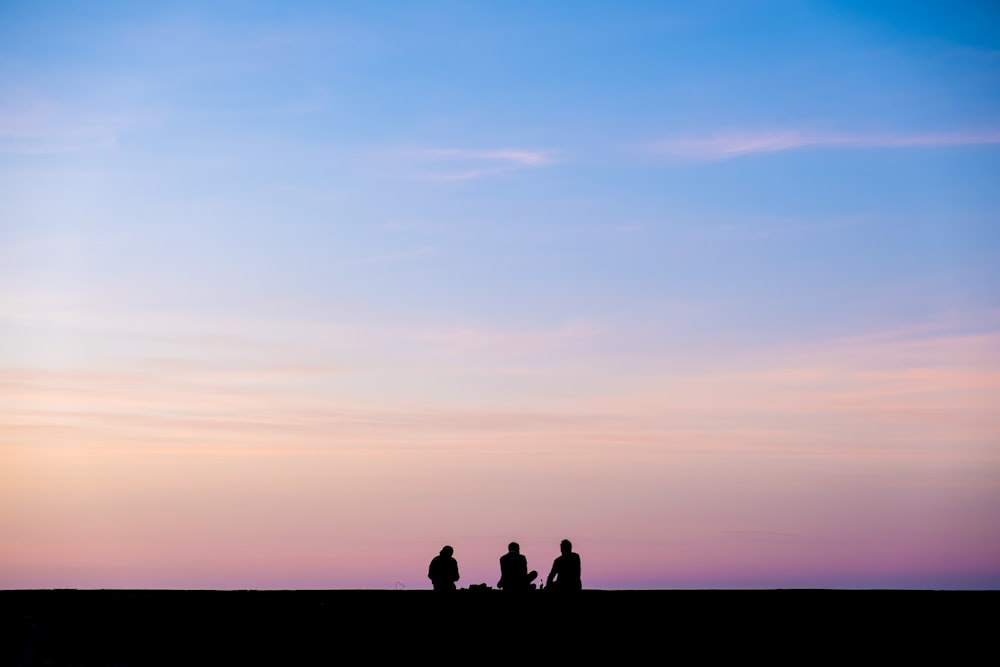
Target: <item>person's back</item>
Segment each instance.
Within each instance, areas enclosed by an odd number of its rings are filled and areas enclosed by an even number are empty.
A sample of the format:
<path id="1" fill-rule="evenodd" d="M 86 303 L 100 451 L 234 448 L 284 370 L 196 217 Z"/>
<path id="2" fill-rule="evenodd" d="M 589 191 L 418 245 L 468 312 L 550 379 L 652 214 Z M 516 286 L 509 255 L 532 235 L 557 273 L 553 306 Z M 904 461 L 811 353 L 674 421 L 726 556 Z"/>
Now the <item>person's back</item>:
<path id="1" fill-rule="evenodd" d="M 428 576 L 431 580 L 434 590 L 455 590 L 459 575 L 457 560 L 453 558 L 453 549 L 449 546 L 444 546 L 437 557 L 436 555 L 431 561 L 428 572 Z"/>
<path id="2" fill-rule="evenodd" d="M 527 581 L 527 565 L 526 558 L 520 553 L 509 552 L 500 557 L 501 579 L 498 587 L 510 590 L 523 588 Z"/>
<path id="3" fill-rule="evenodd" d="M 546 582 L 546 587 L 555 590 L 582 590 L 580 556 L 572 551 L 572 545 L 569 540 L 563 540 L 560 545 L 561 555 L 556 558 Z"/>
<path id="4" fill-rule="evenodd" d="M 532 582 L 537 576 L 537 572 L 528 572 L 526 557 L 519 552 L 519 545 L 513 542 L 508 545 L 508 552 L 500 557 L 501 577 L 497 587 L 508 591 L 527 590 L 533 588 Z"/>

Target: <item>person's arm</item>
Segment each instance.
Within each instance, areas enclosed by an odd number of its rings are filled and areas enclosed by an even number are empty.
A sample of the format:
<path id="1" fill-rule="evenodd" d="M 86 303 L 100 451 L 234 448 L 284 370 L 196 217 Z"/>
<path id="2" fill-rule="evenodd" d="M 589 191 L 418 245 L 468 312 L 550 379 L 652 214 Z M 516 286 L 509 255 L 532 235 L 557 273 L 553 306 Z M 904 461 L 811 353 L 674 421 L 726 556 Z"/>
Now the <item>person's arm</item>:
<path id="1" fill-rule="evenodd" d="M 557 574 L 558 570 L 558 558 L 554 562 L 546 580 L 546 587 L 550 587 Z"/>

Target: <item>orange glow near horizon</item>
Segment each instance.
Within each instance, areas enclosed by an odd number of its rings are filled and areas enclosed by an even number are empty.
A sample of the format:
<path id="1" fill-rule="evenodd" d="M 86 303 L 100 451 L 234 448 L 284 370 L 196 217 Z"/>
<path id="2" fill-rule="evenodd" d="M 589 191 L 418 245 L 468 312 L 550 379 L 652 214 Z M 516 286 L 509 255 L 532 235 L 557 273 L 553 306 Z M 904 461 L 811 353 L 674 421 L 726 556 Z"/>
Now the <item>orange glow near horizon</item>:
<path id="1" fill-rule="evenodd" d="M 864 347 L 739 370 L 674 377 L 616 395 L 574 397 L 570 386 L 548 404 L 490 412 L 422 400 L 350 403 L 319 391 L 290 392 L 232 379 L 199 392 L 174 390 L 192 379 L 183 372 L 153 376 L 65 373 L 4 373 L 17 398 L 3 422 L 3 587 L 193 587 L 392 587 L 425 587 L 425 562 L 446 542 L 454 545 L 468 583 L 492 583 L 496 559 L 508 540 L 517 538 L 540 570 L 546 568 L 559 539 L 569 535 L 580 546 L 591 585 L 705 586 L 746 576 L 746 581 L 832 582 L 899 569 L 990 568 L 989 556 L 972 563 L 950 544 L 976 543 L 980 554 L 1000 553 L 995 517 L 1000 461 L 993 447 L 1000 393 L 998 362 L 954 365 L 964 354 L 966 338 L 940 343 L 941 367 L 893 368 L 887 350 Z M 851 367 L 850 359 L 881 359 L 878 372 Z"/>

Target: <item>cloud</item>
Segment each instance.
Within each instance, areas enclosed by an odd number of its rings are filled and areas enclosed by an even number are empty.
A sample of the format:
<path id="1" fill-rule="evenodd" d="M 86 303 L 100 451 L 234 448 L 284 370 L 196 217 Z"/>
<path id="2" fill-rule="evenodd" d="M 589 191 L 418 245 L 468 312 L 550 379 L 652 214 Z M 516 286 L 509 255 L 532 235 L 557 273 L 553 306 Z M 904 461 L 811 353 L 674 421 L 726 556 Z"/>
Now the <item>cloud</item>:
<path id="1" fill-rule="evenodd" d="M 104 150 L 116 147 L 120 133 L 138 124 L 135 119 L 119 115 L 79 113 L 59 108 L 49 101 L 36 96 L 20 95 L 16 91 L 0 90 L 0 95 L 7 94 L 9 99 L 0 107 L 0 154 L 49 154 Z"/>
<path id="2" fill-rule="evenodd" d="M 539 167 L 553 163 L 553 157 L 549 151 L 514 149 L 493 149 L 479 150 L 455 148 L 429 148 L 394 152 L 392 156 L 404 162 L 411 178 L 438 181 L 461 181 L 472 180 L 522 169 Z"/>
<path id="3" fill-rule="evenodd" d="M 463 327 L 425 331 L 418 337 L 426 343 L 439 346 L 460 353 L 481 353 L 487 351 L 502 355 L 516 355 L 564 349 L 573 342 L 589 340 L 606 332 L 602 327 L 581 321 L 569 321 L 555 328 L 527 330 L 513 329 L 495 329 L 476 327 Z"/>
<path id="4" fill-rule="evenodd" d="M 367 256 L 348 262 L 353 266 L 361 266 L 387 264 L 416 260 L 426 258 L 437 254 L 437 249 L 433 247 L 423 246 L 408 249 Z"/>
<path id="5" fill-rule="evenodd" d="M 430 149 L 424 154 L 434 157 L 494 161 L 524 166 L 535 166 L 548 163 L 550 159 L 547 153 L 538 151 L 512 150 L 491 150 L 479 151 L 460 149 Z"/>
<path id="6" fill-rule="evenodd" d="M 114 120 L 85 119 L 65 124 L 46 124 L 16 117 L 2 117 L 0 121 L 0 153 L 9 154 L 48 154 L 103 150 L 112 148 L 117 144 L 118 126 Z"/>
<path id="7" fill-rule="evenodd" d="M 959 133 L 871 134 L 827 133 L 793 130 L 777 130 L 750 132 L 726 132 L 704 137 L 670 139 L 654 143 L 649 148 L 654 154 L 714 160 L 725 159 L 758 153 L 769 153 L 806 148 L 907 148 L 988 145 L 1000 143 L 1000 130 L 987 130 Z"/>

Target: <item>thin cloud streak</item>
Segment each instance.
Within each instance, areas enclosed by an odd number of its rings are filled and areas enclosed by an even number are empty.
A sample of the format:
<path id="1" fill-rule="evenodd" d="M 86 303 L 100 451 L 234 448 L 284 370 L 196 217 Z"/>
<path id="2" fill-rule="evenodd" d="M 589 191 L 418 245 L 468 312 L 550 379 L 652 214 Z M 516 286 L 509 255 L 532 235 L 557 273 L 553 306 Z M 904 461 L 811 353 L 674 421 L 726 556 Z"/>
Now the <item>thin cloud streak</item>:
<path id="1" fill-rule="evenodd" d="M 522 169 L 539 167 L 551 164 L 555 160 L 549 151 L 514 149 L 505 148 L 480 150 L 456 148 L 429 148 L 394 152 L 394 156 L 413 163 L 409 168 L 411 179 L 438 181 L 467 181 L 501 174 Z"/>
<path id="2" fill-rule="evenodd" d="M 649 148 L 655 154 L 713 160 L 732 158 L 757 153 L 769 153 L 808 148 L 914 148 L 947 147 L 1000 144 L 1000 129 L 958 133 L 874 134 L 852 134 L 820 133 L 792 130 L 777 130 L 758 132 L 729 132 L 707 137 L 672 139 L 654 143 Z"/>
<path id="3" fill-rule="evenodd" d="M 83 119 L 73 122 L 51 124 L 18 118 L 5 117 L 0 119 L 0 154 L 19 154 L 23 155 L 71 153 L 115 148 L 118 141 L 118 131 L 127 123 L 114 119 Z"/>
<path id="4" fill-rule="evenodd" d="M 550 163 L 552 158 L 545 152 L 537 151 L 513 150 L 506 149 L 492 150 L 442 149 L 430 149 L 422 153 L 429 157 L 435 157 L 505 162 L 525 166 L 535 166 Z"/>
<path id="5" fill-rule="evenodd" d="M 494 329 L 475 327 L 468 327 L 427 331 L 420 333 L 419 339 L 429 344 L 438 345 L 457 351 L 466 352 L 473 351 L 480 352 L 488 350 L 495 354 L 506 355 L 558 349 L 574 341 L 586 340 L 606 333 L 603 327 L 582 321 L 572 320 L 552 329 L 524 330 Z"/>
<path id="6" fill-rule="evenodd" d="M 7 96 L 0 107 L 0 155 L 42 155 L 106 150 L 115 148 L 122 133 L 149 123 L 149 118 L 142 119 L 129 112 L 114 111 L 109 113 L 98 110 L 88 111 L 58 104 L 39 95 L 30 95 L 8 88 L 0 89 L 0 96 Z"/>

